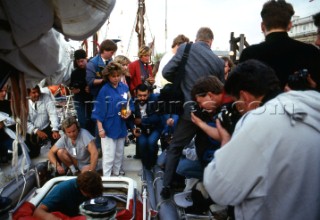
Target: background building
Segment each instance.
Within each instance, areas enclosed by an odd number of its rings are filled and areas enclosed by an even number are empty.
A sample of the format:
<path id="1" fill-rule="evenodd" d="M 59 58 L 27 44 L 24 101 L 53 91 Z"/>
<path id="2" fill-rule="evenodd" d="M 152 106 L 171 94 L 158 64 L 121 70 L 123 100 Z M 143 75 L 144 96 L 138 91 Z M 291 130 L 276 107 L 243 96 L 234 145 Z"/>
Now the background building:
<path id="1" fill-rule="evenodd" d="M 294 16 L 292 20 L 292 24 L 293 24 L 292 28 L 289 33 L 289 36 L 295 39 L 303 42 L 308 43 L 314 44 L 315 41 L 317 36 L 317 29 L 314 24 L 313 21 L 312 16 L 303 17 L 301 18 L 298 16 Z"/>

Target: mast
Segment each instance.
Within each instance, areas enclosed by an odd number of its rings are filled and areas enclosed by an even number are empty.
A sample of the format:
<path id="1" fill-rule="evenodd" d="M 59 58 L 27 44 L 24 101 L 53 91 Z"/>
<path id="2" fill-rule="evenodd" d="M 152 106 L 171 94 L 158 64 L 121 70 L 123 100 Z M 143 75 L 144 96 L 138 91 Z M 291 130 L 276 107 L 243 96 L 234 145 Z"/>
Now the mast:
<path id="1" fill-rule="evenodd" d="M 145 5 L 145 0 L 138 0 L 138 6 L 137 17 L 137 21 L 136 25 L 135 30 L 138 36 L 138 44 L 139 48 L 143 45 L 145 45 L 145 36 L 144 23 Z"/>

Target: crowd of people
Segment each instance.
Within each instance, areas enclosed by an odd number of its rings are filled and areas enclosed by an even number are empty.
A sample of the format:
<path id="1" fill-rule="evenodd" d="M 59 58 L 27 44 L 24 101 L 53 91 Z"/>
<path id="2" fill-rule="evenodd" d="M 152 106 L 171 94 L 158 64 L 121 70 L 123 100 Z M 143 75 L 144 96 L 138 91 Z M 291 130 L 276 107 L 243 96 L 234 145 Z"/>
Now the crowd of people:
<path id="1" fill-rule="evenodd" d="M 189 193 L 196 188 L 205 193 L 206 204 L 211 211 L 213 206 L 229 207 L 228 214 L 231 219 L 320 219 L 319 203 L 320 165 L 318 144 L 320 140 L 320 49 L 320 12 L 313 16 L 314 23 L 318 30 L 315 45 L 300 42 L 289 37 L 288 32 L 292 26 L 293 6 L 286 1 L 266 1 L 260 13 L 262 20 L 261 29 L 265 36 L 264 42 L 244 48 L 236 65 L 227 57 L 220 58 L 210 50 L 215 36 L 210 28 L 202 27 L 198 30 L 195 40 L 191 45 L 180 86 L 185 102 L 183 111 L 180 115 L 159 112 L 158 98 L 164 85 L 172 82 L 181 63 L 189 38 L 181 34 L 173 40 L 172 51 L 164 56 L 156 68 L 152 69 L 151 60 L 152 49 L 144 45 L 138 50 L 138 59 L 132 62 L 125 55 L 116 55 L 118 45 L 111 40 L 104 40 L 100 45 L 98 54 L 88 60 L 86 51 L 79 49 L 74 52 L 74 70 L 71 75 L 70 90 L 73 95 L 77 117 L 71 116 L 59 121 L 52 94 L 44 92 L 38 85 L 28 89 L 28 118 L 26 143 L 31 158 L 39 156 L 41 147 L 48 142 L 52 143 L 47 158 L 58 175 L 73 175 L 79 178 L 64 183 L 48 195 L 35 212 L 35 216 L 45 219 L 53 211 L 68 207 L 60 204 L 63 200 L 58 190 L 75 192 L 78 201 L 101 194 L 101 181 L 94 171 L 101 171 L 99 175 L 108 176 L 126 175 L 123 169 L 124 151 L 129 140 L 128 131 L 134 135 L 136 147 L 136 158 L 140 159 L 144 168 L 150 171 L 156 165 L 160 147 L 167 159 L 160 165 L 164 170 L 163 187 L 160 193 L 163 199 L 173 199 L 178 175 L 186 179 L 184 191 Z M 12 151 L 13 139 L 5 129 L 15 130 L 14 125 L 5 123 L 12 113 L 7 95 L 8 83 L 0 89 L 0 139 L 0 163 L 7 163 Z M 92 188 L 84 186 L 86 179 L 96 180 Z M 99 151 L 102 156 L 102 168 L 98 168 Z"/>

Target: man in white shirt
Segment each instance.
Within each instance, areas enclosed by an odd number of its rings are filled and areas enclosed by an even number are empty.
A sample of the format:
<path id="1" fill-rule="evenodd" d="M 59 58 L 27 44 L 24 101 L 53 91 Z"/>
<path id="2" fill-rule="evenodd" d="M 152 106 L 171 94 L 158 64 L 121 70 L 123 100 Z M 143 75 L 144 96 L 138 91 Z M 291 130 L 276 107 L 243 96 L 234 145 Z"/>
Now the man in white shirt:
<path id="1" fill-rule="evenodd" d="M 161 89 L 168 83 L 170 83 L 163 77 L 162 72 L 164 67 L 171 59 L 175 54 L 179 46 L 184 43 L 188 43 L 189 42 L 189 38 L 181 34 L 182 35 L 179 35 L 175 38 L 174 39 L 171 48 L 172 48 L 170 52 L 167 52 L 162 58 L 160 62 L 159 68 L 155 78 L 155 84 L 156 88 L 154 91 L 154 93 L 160 93 L 160 89 Z"/>
<path id="2" fill-rule="evenodd" d="M 33 88 L 28 89 L 29 98 L 28 102 L 28 106 L 29 112 L 28 111 L 27 134 L 26 143 L 30 151 L 29 154 L 31 158 L 37 157 L 40 153 L 41 146 L 50 140 L 52 145 L 60 136 L 59 131 L 59 120 L 55 106 L 55 102 L 49 94 L 45 94 L 40 92 L 39 86 L 38 85 Z"/>

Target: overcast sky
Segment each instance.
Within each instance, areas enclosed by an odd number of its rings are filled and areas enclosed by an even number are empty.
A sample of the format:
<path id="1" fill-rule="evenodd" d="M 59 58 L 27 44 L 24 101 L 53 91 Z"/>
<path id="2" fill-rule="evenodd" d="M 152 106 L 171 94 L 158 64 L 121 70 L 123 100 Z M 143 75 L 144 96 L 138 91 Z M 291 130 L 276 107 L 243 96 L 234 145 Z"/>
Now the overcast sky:
<path id="1" fill-rule="evenodd" d="M 203 26 L 209 27 L 213 30 L 215 38 L 211 49 L 225 50 L 229 50 L 230 33 L 233 31 L 236 37 L 243 33 L 246 37 L 246 39 L 249 44 L 259 43 L 264 38 L 261 32 L 260 27 L 261 20 L 260 13 L 263 4 L 265 0 L 211 0 L 167 0 L 167 43 L 165 43 L 165 0 L 145 0 L 146 6 L 146 22 L 145 20 L 147 42 L 151 42 L 151 35 L 155 37 L 156 53 L 162 53 L 170 49 L 173 38 L 180 34 L 184 34 L 194 41 L 197 30 Z M 119 47 L 117 54 L 122 54 L 131 56 L 137 54 L 137 35 L 133 30 L 137 10 L 138 0 L 117 0 L 115 7 L 110 16 L 109 23 L 107 26 L 107 38 L 121 38 L 122 42 L 118 43 Z M 288 0 L 293 6 L 295 10 L 295 15 L 302 17 L 308 16 L 320 11 L 320 0 L 315 0 L 308 2 L 311 0 Z"/>

